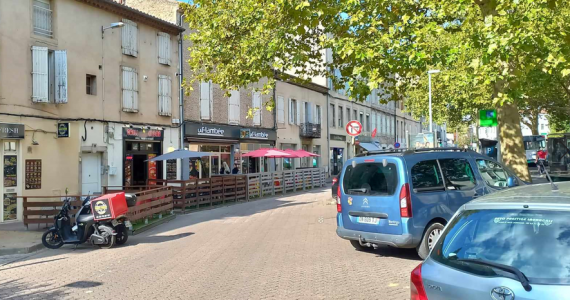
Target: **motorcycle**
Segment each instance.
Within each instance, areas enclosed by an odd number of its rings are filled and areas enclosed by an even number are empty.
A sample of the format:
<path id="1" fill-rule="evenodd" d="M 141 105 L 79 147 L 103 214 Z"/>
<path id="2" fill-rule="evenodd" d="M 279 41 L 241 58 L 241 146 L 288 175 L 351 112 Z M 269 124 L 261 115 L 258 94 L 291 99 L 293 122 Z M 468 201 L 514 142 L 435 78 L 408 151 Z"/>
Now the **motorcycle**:
<path id="1" fill-rule="evenodd" d="M 112 248 L 115 244 L 122 245 L 128 241 L 128 231 L 132 226 L 126 215 L 123 214 L 109 220 L 97 221 L 92 210 L 91 196 L 83 200 L 82 205 L 76 214 L 76 222 L 72 226 L 70 216 L 71 204 L 71 200 L 66 198 L 60 211 L 54 218 L 54 226 L 44 233 L 42 237 L 42 242 L 45 247 L 52 249 L 57 249 L 61 247 L 65 244 L 73 244 L 77 246 L 88 241 L 88 242 L 101 248 Z M 136 203 L 136 196 L 131 194 L 126 194 L 127 204 Z M 99 210 L 97 206 L 92 209 Z"/>

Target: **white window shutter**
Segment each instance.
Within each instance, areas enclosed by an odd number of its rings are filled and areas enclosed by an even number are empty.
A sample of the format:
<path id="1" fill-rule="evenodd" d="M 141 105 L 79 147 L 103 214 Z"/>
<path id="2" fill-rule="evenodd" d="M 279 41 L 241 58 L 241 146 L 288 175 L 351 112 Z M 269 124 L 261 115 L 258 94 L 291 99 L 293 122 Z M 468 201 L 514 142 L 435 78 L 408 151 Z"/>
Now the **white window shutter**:
<path id="1" fill-rule="evenodd" d="M 200 111 L 201 119 L 204 120 L 209 120 L 211 119 L 210 112 L 210 83 L 208 82 L 201 82 L 200 85 Z"/>
<path id="2" fill-rule="evenodd" d="M 233 90 L 229 92 L 231 94 L 229 100 L 228 98 L 229 119 L 229 123 L 235 125 L 239 124 L 240 120 L 240 92 L 235 90 Z"/>
<path id="3" fill-rule="evenodd" d="M 68 89 L 67 84 L 68 80 L 67 79 L 67 58 L 66 51 L 55 51 L 55 102 L 60 104 L 68 102 L 68 97 L 67 93 Z"/>
<path id="4" fill-rule="evenodd" d="M 294 119 L 293 110 L 292 101 L 290 97 L 288 100 L 288 123 L 292 125 L 293 123 L 294 125 Z"/>
<path id="5" fill-rule="evenodd" d="M 158 60 L 160 64 L 169 65 L 171 64 L 171 54 L 170 45 L 171 47 L 170 35 L 168 34 L 163 32 L 159 32 L 157 35 L 158 58 Z"/>
<path id="6" fill-rule="evenodd" d="M 277 106 L 278 112 L 277 110 L 278 123 L 282 124 L 285 123 L 284 104 L 284 100 L 283 96 L 278 96 L 277 99 Z"/>
<path id="7" fill-rule="evenodd" d="M 305 102 L 309 104 L 307 105 L 306 106 L 307 112 L 305 112 L 305 117 L 306 115 L 307 120 L 304 120 L 308 123 L 313 123 L 313 106 L 314 104 L 310 102 Z"/>
<path id="8" fill-rule="evenodd" d="M 124 66 L 122 68 L 122 88 L 123 106 L 123 110 L 127 112 L 138 112 L 138 75 L 136 69 Z"/>
<path id="9" fill-rule="evenodd" d="M 121 28 L 122 40 L 122 53 L 128 55 L 136 57 L 138 56 L 138 27 L 136 23 L 132 21 L 127 19 L 123 19 L 122 21 L 125 25 Z"/>
<path id="10" fill-rule="evenodd" d="M 171 104 L 172 106 L 171 99 L 171 77 L 164 75 L 159 75 L 159 82 L 158 86 L 159 92 L 158 96 L 159 100 L 159 115 L 166 116 L 171 116 L 171 110 L 172 112 Z"/>
<path id="11" fill-rule="evenodd" d="M 296 125 L 300 125 L 301 111 L 301 101 L 296 101 L 296 120 L 295 118 Z"/>
<path id="12" fill-rule="evenodd" d="M 253 124 L 256 125 L 261 125 L 261 93 L 259 92 L 255 92 L 255 90 L 252 94 L 253 98 L 252 101 L 254 112 Z"/>
<path id="13" fill-rule="evenodd" d="M 48 65 L 48 47 L 40 47 L 32 46 L 32 72 L 33 82 L 32 97 L 32 101 L 38 103 L 45 103 L 49 102 L 48 92 L 49 90 Z"/>

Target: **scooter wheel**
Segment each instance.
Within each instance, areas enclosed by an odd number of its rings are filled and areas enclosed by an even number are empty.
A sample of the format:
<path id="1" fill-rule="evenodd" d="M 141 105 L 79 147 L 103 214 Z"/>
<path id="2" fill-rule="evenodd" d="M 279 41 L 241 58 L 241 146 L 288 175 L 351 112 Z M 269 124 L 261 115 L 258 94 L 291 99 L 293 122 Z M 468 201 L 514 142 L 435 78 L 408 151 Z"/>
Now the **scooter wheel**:
<path id="1" fill-rule="evenodd" d="M 96 245 L 100 248 L 103 248 L 108 249 L 113 247 L 116 241 L 116 237 L 117 236 L 113 235 L 113 229 L 107 226 L 100 226 L 99 229 L 102 235 L 107 237 L 108 241 L 108 243 L 106 244 L 100 244 Z"/>
<path id="2" fill-rule="evenodd" d="M 126 243 L 128 239 L 128 229 L 125 225 L 121 224 L 115 228 L 117 233 L 116 238 L 116 244 L 118 245 L 122 245 Z"/>
<path id="3" fill-rule="evenodd" d="M 57 249 L 63 246 L 64 243 L 58 231 L 54 229 L 50 229 L 43 234 L 42 239 L 42 243 L 46 248 L 53 249 Z"/>

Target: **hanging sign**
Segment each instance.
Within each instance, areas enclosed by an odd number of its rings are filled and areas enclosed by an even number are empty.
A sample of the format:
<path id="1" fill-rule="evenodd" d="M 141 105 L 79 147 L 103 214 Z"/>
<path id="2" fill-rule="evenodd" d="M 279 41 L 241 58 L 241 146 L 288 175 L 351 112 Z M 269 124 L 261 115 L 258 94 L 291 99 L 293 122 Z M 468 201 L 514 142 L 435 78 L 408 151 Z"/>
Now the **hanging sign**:
<path id="1" fill-rule="evenodd" d="M 68 122 L 64 123 L 58 123 L 57 132 L 57 137 L 60 138 L 68 138 L 70 133 L 70 123 Z"/>

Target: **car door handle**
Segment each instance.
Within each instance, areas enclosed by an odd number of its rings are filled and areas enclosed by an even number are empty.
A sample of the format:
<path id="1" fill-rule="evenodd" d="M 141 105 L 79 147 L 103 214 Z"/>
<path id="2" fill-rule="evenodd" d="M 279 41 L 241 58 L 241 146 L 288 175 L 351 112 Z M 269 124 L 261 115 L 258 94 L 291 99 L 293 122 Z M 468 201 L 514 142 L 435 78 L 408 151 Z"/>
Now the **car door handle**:
<path id="1" fill-rule="evenodd" d="M 368 212 L 354 211 L 350 211 L 349 214 L 350 216 L 357 217 L 373 217 L 383 219 L 388 219 L 388 214 L 384 213 Z"/>

